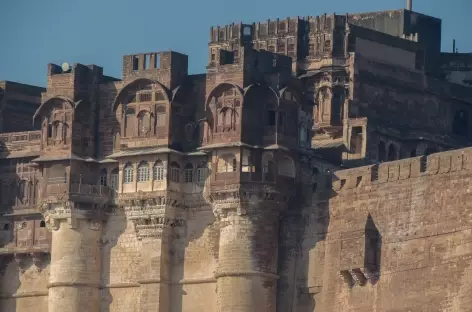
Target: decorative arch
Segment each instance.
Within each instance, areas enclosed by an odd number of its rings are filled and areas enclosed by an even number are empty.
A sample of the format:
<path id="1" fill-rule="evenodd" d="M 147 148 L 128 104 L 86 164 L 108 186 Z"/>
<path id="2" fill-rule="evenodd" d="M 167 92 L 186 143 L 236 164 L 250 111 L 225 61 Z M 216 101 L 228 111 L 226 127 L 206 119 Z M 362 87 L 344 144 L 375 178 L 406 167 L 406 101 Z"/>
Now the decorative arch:
<path id="1" fill-rule="evenodd" d="M 295 164 L 292 158 L 288 156 L 284 156 L 283 158 L 278 161 L 277 170 L 278 175 L 279 175 L 291 178 L 295 178 L 296 174 Z"/>
<path id="2" fill-rule="evenodd" d="M 193 180 L 194 172 L 194 167 L 192 163 L 187 163 L 184 168 L 184 183 L 192 183 L 194 179 Z"/>
<path id="3" fill-rule="evenodd" d="M 154 163 L 153 168 L 153 180 L 158 181 L 163 181 L 164 179 L 164 165 L 162 161 L 160 160 L 158 160 Z"/>
<path id="4" fill-rule="evenodd" d="M 242 89 L 238 86 L 232 83 L 226 82 L 224 82 L 219 84 L 214 88 L 212 90 L 209 94 L 206 100 L 206 106 L 207 108 L 210 103 L 211 99 L 223 89 L 223 92 L 227 90 L 228 89 L 235 89 L 238 93 L 238 94 L 241 98 L 241 102 L 244 98 L 244 94 Z M 243 105 L 243 103 L 240 104 Z"/>
<path id="5" fill-rule="evenodd" d="M 262 156 L 262 163 L 263 177 L 263 181 L 269 182 L 273 182 L 275 179 L 276 165 L 275 167 L 274 157 L 272 153 L 270 152 L 264 152 Z"/>
<path id="6" fill-rule="evenodd" d="M 239 119 L 244 97 L 243 98 L 242 90 L 236 85 L 227 83 L 223 83 L 214 88 L 211 92 L 207 100 L 207 112 L 210 112 L 211 118 L 212 133 L 235 131 L 240 123 L 241 117 Z"/>
<path id="7" fill-rule="evenodd" d="M 137 178 L 137 182 L 145 182 L 149 181 L 150 177 L 149 163 L 145 161 L 141 161 L 138 166 Z"/>
<path id="8" fill-rule="evenodd" d="M 130 92 L 136 92 L 144 89 L 149 87 L 149 85 L 152 85 L 151 90 L 158 91 L 156 90 L 162 91 L 165 99 L 170 104 L 171 95 L 168 89 L 164 85 L 157 81 L 144 78 L 138 78 L 125 85 L 119 92 L 115 98 L 113 102 L 112 108 L 112 112 L 116 112 L 118 106 L 122 104 L 127 101 L 130 94 Z M 152 87 L 157 87 L 157 90 L 154 88 Z"/>
<path id="9" fill-rule="evenodd" d="M 129 162 L 124 166 L 123 173 L 123 178 L 124 184 L 129 184 L 133 182 L 134 178 L 134 171 L 133 164 L 130 162 Z"/>
<path id="10" fill-rule="evenodd" d="M 280 102 L 280 93 L 266 84 L 254 84 L 247 87 L 244 94 L 245 98 L 243 109 L 243 120 L 249 133 L 259 131 L 255 129 L 259 123 L 261 127 L 265 126 L 274 127 L 276 124 L 277 116 L 277 112 Z"/>
<path id="11" fill-rule="evenodd" d="M 107 170 L 106 168 L 102 168 L 100 171 L 100 185 L 105 186 L 107 186 L 107 181 L 108 179 L 107 174 Z"/>
<path id="12" fill-rule="evenodd" d="M 33 122 L 36 120 L 37 116 L 38 116 L 45 113 L 49 109 L 55 106 L 56 105 L 61 104 L 63 105 L 63 109 L 69 109 L 74 110 L 75 106 L 73 102 L 70 98 L 62 96 L 56 96 L 54 97 L 49 99 L 42 104 L 40 106 L 36 111 L 33 116 Z"/>
<path id="13" fill-rule="evenodd" d="M 287 101 L 291 101 L 297 103 L 298 105 L 301 101 L 300 91 L 299 93 L 299 91 L 295 89 L 290 86 L 286 86 L 288 87 L 285 87 L 280 90 L 280 98 Z"/>

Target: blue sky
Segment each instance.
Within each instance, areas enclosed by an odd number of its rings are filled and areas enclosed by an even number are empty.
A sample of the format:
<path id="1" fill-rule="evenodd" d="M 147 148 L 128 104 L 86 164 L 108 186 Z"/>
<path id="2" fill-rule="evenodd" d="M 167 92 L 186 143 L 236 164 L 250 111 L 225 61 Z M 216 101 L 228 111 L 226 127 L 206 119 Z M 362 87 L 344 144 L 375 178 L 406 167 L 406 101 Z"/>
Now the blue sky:
<path id="1" fill-rule="evenodd" d="M 0 15 L 0 80 L 8 80 L 44 86 L 46 85 L 46 71 L 48 63 L 62 64 L 64 62 L 72 63 L 95 64 L 103 67 L 105 74 L 120 78 L 122 56 L 128 54 L 166 50 L 170 49 L 189 55 L 189 73 L 204 73 L 207 60 L 207 47 L 210 26 L 227 24 L 241 21 L 246 22 L 261 21 L 276 17 L 319 15 L 325 13 L 350 13 L 394 9 L 405 7 L 406 0 L 242 0 L 236 1 L 196 0 L 132 0 L 2 0 Z M 472 39 L 470 35 L 470 22 L 472 11 L 472 0 L 413 0 L 413 10 L 443 19 L 443 34 L 442 39 L 443 51 L 452 51 L 452 38 L 456 39 L 459 52 L 472 52 Z"/>

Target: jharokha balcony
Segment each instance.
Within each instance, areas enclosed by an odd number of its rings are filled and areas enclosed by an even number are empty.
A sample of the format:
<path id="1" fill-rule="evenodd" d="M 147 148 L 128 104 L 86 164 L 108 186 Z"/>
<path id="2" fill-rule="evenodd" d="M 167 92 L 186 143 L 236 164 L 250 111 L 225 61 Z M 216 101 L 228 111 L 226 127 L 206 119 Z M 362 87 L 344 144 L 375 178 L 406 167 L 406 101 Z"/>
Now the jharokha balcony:
<path id="1" fill-rule="evenodd" d="M 42 199 L 53 202 L 68 200 L 80 203 L 101 204 L 105 204 L 111 201 L 114 197 L 114 192 L 110 187 L 99 185 L 94 185 L 79 183 L 55 183 L 51 184 L 47 184 L 44 188 Z"/>

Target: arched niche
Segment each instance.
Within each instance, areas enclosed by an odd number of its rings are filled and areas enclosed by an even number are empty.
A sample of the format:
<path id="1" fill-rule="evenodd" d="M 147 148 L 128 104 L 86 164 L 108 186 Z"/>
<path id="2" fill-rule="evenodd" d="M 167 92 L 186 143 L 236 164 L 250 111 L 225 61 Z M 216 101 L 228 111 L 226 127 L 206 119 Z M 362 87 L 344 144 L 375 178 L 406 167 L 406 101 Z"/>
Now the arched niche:
<path id="1" fill-rule="evenodd" d="M 43 142 L 43 146 L 65 145 L 70 144 L 70 139 L 72 136 L 72 130 L 71 125 L 73 121 L 75 112 L 75 105 L 70 99 L 63 97 L 55 97 L 48 100 L 41 105 L 35 113 L 33 117 L 33 122 L 41 119 L 41 127 Z"/>
<path id="2" fill-rule="evenodd" d="M 279 102 L 280 100 L 278 92 L 267 85 L 263 84 L 253 84 L 246 88 L 244 94 L 243 117 L 243 123 L 242 136 L 245 141 L 254 144 L 260 144 L 262 141 L 262 136 L 257 136 L 253 134 L 263 133 L 264 136 L 272 135 L 275 141 L 275 136 L 279 111 Z"/>
<path id="3" fill-rule="evenodd" d="M 207 99 L 207 112 L 212 116 L 207 120 L 211 121 L 212 133 L 235 132 L 240 129 L 241 116 L 242 112 L 243 95 L 241 89 L 236 85 L 228 83 L 222 83 L 214 88 L 210 93 Z"/>
<path id="4" fill-rule="evenodd" d="M 295 164 L 292 158 L 288 156 L 284 156 L 278 161 L 277 166 L 277 171 L 278 175 L 290 178 L 295 178 L 296 174 L 296 171 Z"/>
<path id="5" fill-rule="evenodd" d="M 159 134 L 167 134 L 169 126 L 169 122 L 170 118 L 169 114 L 171 105 L 170 101 L 171 97 L 169 90 L 159 82 L 144 78 L 140 78 L 133 81 L 128 84 L 119 92 L 114 101 L 112 108 L 117 120 L 120 125 L 120 137 L 124 138 L 135 137 L 146 137 Z"/>

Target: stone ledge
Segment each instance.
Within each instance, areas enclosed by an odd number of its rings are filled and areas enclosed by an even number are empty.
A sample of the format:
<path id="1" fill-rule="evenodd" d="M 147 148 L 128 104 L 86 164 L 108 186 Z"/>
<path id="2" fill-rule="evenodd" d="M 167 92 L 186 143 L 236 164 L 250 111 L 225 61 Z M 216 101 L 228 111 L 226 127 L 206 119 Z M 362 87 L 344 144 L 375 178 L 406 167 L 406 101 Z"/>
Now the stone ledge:
<path id="1" fill-rule="evenodd" d="M 39 297 L 48 296 L 48 291 L 46 290 L 44 291 L 35 291 L 19 293 L 9 295 L 7 294 L 0 294 L 0 299 L 5 299 L 20 298 L 35 297 Z"/>
<path id="2" fill-rule="evenodd" d="M 257 276 L 264 277 L 272 279 L 279 279 L 280 277 L 279 275 L 255 271 L 246 271 L 242 272 L 219 272 L 215 274 L 215 278 L 226 277 L 231 277 L 250 276 Z"/>
<path id="3" fill-rule="evenodd" d="M 86 287 L 95 288 L 99 288 L 102 286 L 98 283 L 93 283 L 73 282 L 52 282 L 54 283 L 49 283 L 47 286 L 48 290 L 49 288 L 62 287 Z"/>

